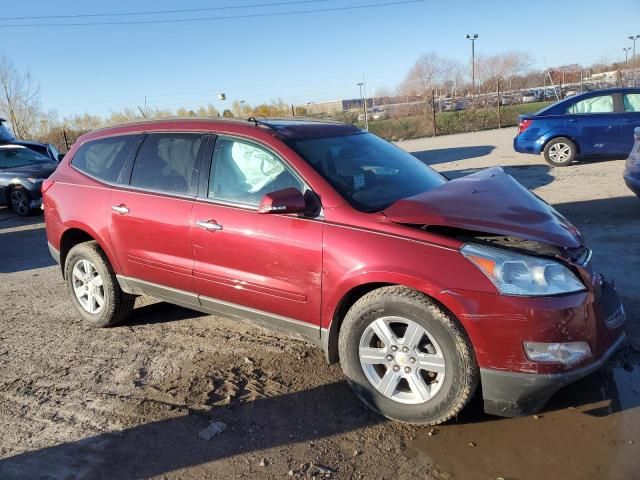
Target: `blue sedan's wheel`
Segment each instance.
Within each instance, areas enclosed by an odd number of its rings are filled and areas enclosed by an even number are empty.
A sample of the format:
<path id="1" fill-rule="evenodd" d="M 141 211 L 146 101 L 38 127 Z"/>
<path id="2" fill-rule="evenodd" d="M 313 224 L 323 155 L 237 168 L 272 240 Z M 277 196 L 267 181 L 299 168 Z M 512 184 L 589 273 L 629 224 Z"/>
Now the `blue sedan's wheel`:
<path id="1" fill-rule="evenodd" d="M 575 160 L 577 152 L 577 147 L 573 141 L 564 137 L 558 137 L 548 142 L 544 149 L 545 160 L 552 166 L 567 166 Z"/>

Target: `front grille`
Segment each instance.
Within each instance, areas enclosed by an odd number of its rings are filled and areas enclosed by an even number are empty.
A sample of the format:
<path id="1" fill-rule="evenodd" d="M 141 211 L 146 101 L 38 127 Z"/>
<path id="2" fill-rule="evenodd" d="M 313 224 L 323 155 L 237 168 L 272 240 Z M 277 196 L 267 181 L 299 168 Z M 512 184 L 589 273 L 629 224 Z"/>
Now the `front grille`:
<path id="1" fill-rule="evenodd" d="M 609 328 L 615 328 L 621 325 L 625 320 L 624 310 L 619 298 L 618 294 L 613 285 L 605 281 L 603 281 L 601 285 L 601 291 L 599 301 L 599 308 L 601 316 Z"/>

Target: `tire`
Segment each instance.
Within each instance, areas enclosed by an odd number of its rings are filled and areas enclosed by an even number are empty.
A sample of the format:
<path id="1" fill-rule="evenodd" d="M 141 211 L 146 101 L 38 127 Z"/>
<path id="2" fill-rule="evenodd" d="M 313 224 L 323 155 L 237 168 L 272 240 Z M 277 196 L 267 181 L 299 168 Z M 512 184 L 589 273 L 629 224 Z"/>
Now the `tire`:
<path id="1" fill-rule="evenodd" d="M 545 145 L 544 154 L 545 159 L 550 165 L 558 167 L 568 166 L 576 159 L 577 153 L 577 146 L 573 141 L 565 137 L 559 137 L 551 140 Z"/>
<path id="2" fill-rule="evenodd" d="M 341 366 L 351 386 L 359 398 L 372 409 L 387 418 L 405 423 L 435 425 L 445 422 L 456 416 L 473 396 L 479 382 L 479 370 L 470 341 L 461 325 L 427 296 L 420 292 L 402 286 L 391 286 L 374 290 L 360 298 L 349 310 L 340 329 L 339 350 Z M 383 323 L 389 327 L 393 335 L 388 345 L 376 334 Z M 436 363 L 441 371 L 428 373 L 422 366 L 435 369 Z M 397 378 L 396 387 L 393 381 L 385 383 L 393 374 Z M 383 394 L 384 385 L 392 385 L 391 389 Z M 407 337 L 417 338 L 414 346 Z M 407 325 L 402 332 L 403 320 Z M 379 379 L 378 387 L 373 383 Z M 399 372 L 393 371 L 398 366 Z"/>
<path id="3" fill-rule="evenodd" d="M 16 186 L 10 190 L 8 196 L 9 204 L 16 214 L 22 217 L 30 216 L 29 215 L 31 212 L 30 204 L 31 200 L 31 196 L 29 192 L 24 188 L 20 186 Z"/>
<path id="4" fill-rule="evenodd" d="M 122 291 L 107 258 L 94 240 L 76 245 L 67 254 L 65 262 L 65 279 L 73 303 L 82 318 L 91 325 L 97 327 L 106 327 L 115 325 L 125 319 L 133 309 L 135 297 Z M 76 293 L 77 288 L 80 294 Z"/>

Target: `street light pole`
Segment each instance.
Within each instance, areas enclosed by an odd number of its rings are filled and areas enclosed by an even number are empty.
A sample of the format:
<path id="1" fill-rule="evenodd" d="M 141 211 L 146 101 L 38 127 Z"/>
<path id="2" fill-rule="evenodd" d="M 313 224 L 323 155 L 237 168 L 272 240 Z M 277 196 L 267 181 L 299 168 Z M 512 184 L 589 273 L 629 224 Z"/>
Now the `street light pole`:
<path id="1" fill-rule="evenodd" d="M 631 49 L 631 47 L 626 47 L 622 49 L 625 53 L 625 73 L 628 69 L 628 53 Z"/>
<path id="2" fill-rule="evenodd" d="M 632 63 L 635 68 L 636 45 L 636 40 L 640 39 L 640 34 L 638 34 L 634 36 L 633 35 L 628 37 L 629 39 L 633 41 L 633 45 L 632 62 Z"/>
<path id="3" fill-rule="evenodd" d="M 244 105 L 246 101 L 244 100 L 240 100 L 239 102 L 241 106 L 241 113 L 243 117 L 245 116 Z"/>
<path id="4" fill-rule="evenodd" d="M 360 90 L 360 99 L 362 103 L 364 116 L 365 124 L 365 129 L 368 130 L 368 123 L 367 112 L 366 99 L 363 95 L 363 88 L 366 84 L 364 82 L 360 82 L 356 84 L 359 86 Z M 366 92 L 365 90 L 365 94 L 366 96 Z"/>
<path id="5" fill-rule="evenodd" d="M 474 96 L 475 94 L 475 42 L 478 37 L 478 33 L 473 33 L 475 34 L 467 34 L 466 33 L 465 38 L 471 41 L 472 49 L 471 47 L 472 55 L 472 92 Z"/>

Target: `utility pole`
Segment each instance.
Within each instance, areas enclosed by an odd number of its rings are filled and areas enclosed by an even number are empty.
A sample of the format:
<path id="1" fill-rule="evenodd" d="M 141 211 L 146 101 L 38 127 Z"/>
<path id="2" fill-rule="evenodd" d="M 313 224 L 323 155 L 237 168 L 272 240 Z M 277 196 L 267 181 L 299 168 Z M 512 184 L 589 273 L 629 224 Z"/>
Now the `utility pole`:
<path id="1" fill-rule="evenodd" d="M 436 137 L 437 135 L 436 111 L 435 104 L 435 95 L 433 90 L 431 90 L 431 103 L 432 111 L 433 131 L 433 136 Z"/>
<path id="2" fill-rule="evenodd" d="M 501 110 L 500 91 L 500 83 L 498 79 L 496 83 L 497 85 L 497 89 L 498 109 L 498 128 L 501 128 Z"/>
<path id="3" fill-rule="evenodd" d="M 475 96 L 475 42 L 478 38 L 478 33 L 473 33 L 475 34 L 467 34 L 466 33 L 465 38 L 471 41 L 472 51 L 472 91 L 472 95 Z"/>

